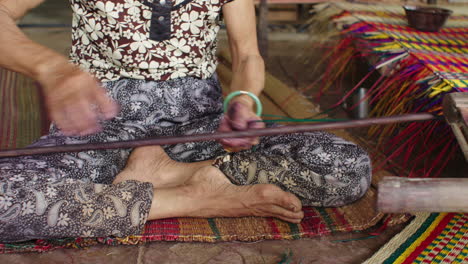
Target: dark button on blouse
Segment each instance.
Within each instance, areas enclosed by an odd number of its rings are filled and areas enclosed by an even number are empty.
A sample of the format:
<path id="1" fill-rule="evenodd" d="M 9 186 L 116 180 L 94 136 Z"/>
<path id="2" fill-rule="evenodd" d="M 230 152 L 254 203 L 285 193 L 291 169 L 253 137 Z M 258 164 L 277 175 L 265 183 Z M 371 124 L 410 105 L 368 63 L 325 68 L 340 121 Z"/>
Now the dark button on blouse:
<path id="1" fill-rule="evenodd" d="M 173 0 L 154 0 L 154 2 L 144 1 L 145 5 L 152 7 L 152 13 L 150 29 L 150 40 L 161 41 L 170 39 L 171 35 L 171 11 L 173 7 Z"/>

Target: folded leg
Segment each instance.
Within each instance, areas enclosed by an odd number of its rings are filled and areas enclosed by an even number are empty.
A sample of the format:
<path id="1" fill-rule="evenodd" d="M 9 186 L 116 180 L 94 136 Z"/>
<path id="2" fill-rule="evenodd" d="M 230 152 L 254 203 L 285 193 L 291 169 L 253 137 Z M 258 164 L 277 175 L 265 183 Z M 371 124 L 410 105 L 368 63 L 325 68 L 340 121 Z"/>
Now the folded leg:
<path id="1" fill-rule="evenodd" d="M 0 240 L 4 242 L 15 241 L 20 241 L 39 238 L 77 237 L 82 236 L 89 237 L 115 235 L 122 236 L 140 233 L 142 229 L 151 205 L 153 194 L 152 184 L 133 181 L 127 181 L 114 185 L 93 183 L 88 180 L 79 180 L 65 177 L 62 171 L 45 168 L 43 162 L 37 163 L 33 160 L 28 160 L 29 166 L 35 164 L 42 167 L 33 170 L 23 169 L 7 168 L 6 163 L 0 164 L 0 234 Z M 25 164 L 15 163 L 15 166 L 21 166 Z"/>
<path id="2" fill-rule="evenodd" d="M 370 158 L 364 150 L 355 144 L 325 132 L 314 132 L 310 133 L 265 137 L 255 149 L 236 153 L 232 153 L 218 157 L 214 163 L 234 184 L 245 185 L 261 183 L 265 184 L 269 183 L 274 184 L 298 196 L 302 202 L 304 206 L 341 206 L 353 202 L 362 197 L 371 184 L 371 169 Z"/>

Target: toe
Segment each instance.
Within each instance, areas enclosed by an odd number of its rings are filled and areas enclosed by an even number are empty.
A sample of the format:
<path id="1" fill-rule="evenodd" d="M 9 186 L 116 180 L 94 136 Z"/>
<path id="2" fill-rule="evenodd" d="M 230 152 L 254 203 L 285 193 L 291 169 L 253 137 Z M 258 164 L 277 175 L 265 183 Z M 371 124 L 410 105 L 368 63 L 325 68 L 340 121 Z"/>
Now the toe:
<path id="1" fill-rule="evenodd" d="M 257 191 L 261 198 L 267 200 L 271 200 L 275 204 L 293 212 L 300 212 L 302 208 L 302 203 L 294 194 L 286 192 L 277 186 L 269 184 L 262 185 L 258 185 L 259 189 Z"/>
<path id="2" fill-rule="evenodd" d="M 281 219 L 290 222 L 297 222 L 301 220 L 304 216 L 304 215 L 302 211 L 297 212 L 293 212 L 284 208 L 280 206 L 274 205 L 266 205 L 259 209 L 255 215 L 259 216 L 268 217 L 273 217 Z"/>
<path id="3" fill-rule="evenodd" d="M 287 193 L 287 197 L 284 198 L 282 202 L 282 206 L 288 206 L 290 207 L 285 207 L 294 212 L 302 212 L 302 204 L 300 200 L 293 194 L 289 193 Z"/>
<path id="4" fill-rule="evenodd" d="M 278 195 L 274 198 L 276 198 L 276 203 L 280 206 L 289 210 L 293 212 L 300 212 L 302 208 L 302 204 L 300 200 L 293 194 L 287 192 L 283 192 L 282 195 Z"/>

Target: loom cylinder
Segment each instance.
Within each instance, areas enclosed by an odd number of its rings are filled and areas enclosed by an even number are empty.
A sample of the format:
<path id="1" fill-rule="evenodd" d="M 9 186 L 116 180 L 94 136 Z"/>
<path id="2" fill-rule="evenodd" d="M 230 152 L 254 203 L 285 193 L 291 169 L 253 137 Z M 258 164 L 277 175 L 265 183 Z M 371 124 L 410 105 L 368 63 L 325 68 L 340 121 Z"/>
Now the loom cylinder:
<path id="1" fill-rule="evenodd" d="M 389 213 L 418 212 L 468 212 L 468 179 L 464 178 L 440 178 L 436 179 L 418 178 L 386 177 L 378 184 L 378 195 L 377 206 L 379 211 Z"/>
<path id="2" fill-rule="evenodd" d="M 369 100 L 366 96 L 368 91 L 368 89 L 364 88 L 359 88 L 355 95 L 353 97 L 353 105 L 356 106 L 354 110 L 353 108 L 354 114 L 354 118 L 359 119 L 361 119 L 368 118 L 369 114 Z"/>

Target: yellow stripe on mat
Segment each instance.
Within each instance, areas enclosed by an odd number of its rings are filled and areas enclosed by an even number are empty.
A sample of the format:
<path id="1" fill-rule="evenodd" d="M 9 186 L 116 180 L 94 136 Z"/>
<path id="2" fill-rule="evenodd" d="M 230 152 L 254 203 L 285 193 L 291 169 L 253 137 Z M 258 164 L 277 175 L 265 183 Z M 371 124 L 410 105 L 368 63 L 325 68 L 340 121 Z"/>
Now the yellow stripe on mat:
<path id="1" fill-rule="evenodd" d="M 443 218 L 448 214 L 446 213 L 441 213 L 426 230 L 426 231 L 403 252 L 400 257 L 398 257 L 394 263 L 395 264 L 400 264 L 404 262 L 412 252 L 414 252 L 416 248 L 420 245 L 422 241 L 426 240 L 426 239 L 438 225 Z"/>
<path id="2" fill-rule="evenodd" d="M 381 263 L 392 255 L 405 241 L 415 233 L 416 233 L 421 226 L 427 219 L 431 214 L 429 213 L 416 213 L 415 218 L 405 229 L 394 237 L 383 247 L 369 259 L 362 264 L 370 264 Z M 440 222 L 448 213 L 441 213 L 432 223 L 421 236 L 408 247 L 392 264 L 400 264 L 413 252 L 415 248 L 419 246 L 421 242 L 425 240 L 432 232 L 437 226 Z"/>

